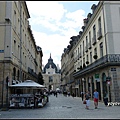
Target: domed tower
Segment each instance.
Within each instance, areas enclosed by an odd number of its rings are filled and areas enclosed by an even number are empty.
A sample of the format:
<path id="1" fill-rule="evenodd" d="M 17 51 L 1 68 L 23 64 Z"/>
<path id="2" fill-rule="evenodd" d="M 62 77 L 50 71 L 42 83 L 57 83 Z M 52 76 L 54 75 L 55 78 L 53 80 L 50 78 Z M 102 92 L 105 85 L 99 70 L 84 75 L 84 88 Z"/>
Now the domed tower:
<path id="1" fill-rule="evenodd" d="M 50 55 L 50 59 L 49 57 L 48 62 L 43 69 L 43 73 L 46 74 L 51 74 L 60 73 L 60 70 L 59 72 L 58 68 L 54 63 L 52 58 L 51 57 L 51 53 Z"/>
<path id="2" fill-rule="evenodd" d="M 49 92 L 51 90 L 55 90 L 54 91 L 58 88 L 60 88 L 61 75 L 61 71 L 58 65 L 56 66 L 54 63 L 52 57 L 51 59 L 51 55 L 50 53 L 50 58 L 48 59 L 48 63 L 44 66 L 43 71 L 43 75 L 42 73 L 44 81 L 44 85 L 48 88 Z"/>

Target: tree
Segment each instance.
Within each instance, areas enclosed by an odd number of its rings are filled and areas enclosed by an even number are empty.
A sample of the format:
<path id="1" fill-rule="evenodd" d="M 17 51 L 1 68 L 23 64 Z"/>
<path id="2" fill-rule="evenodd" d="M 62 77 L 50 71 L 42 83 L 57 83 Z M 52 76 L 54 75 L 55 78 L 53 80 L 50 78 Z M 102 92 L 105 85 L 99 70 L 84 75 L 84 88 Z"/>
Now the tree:
<path id="1" fill-rule="evenodd" d="M 44 84 L 44 82 L 42 74 L 39 72 L 38 77 L 38 83 L 42 85 Z"/>

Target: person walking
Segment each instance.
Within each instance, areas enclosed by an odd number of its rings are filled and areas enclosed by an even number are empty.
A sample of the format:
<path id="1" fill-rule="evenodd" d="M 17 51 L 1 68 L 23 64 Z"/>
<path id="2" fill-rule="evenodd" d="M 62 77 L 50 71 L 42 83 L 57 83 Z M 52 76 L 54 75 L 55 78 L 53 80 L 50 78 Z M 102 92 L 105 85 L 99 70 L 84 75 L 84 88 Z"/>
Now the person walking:
<path id="1" fill-rule="evenodd" d="M 105 92 L 104 97 L 104 103 L 106 107 L 108 104 L 108 94 L 109 93 Z"/>
<path id="2" fill-rule="evenodd" d="M 93 94 L 94 100 L 95 109 L 99 108 L 98 107 L 99 94 L 97 91 L 97 89 L 95 89 Z"/>
<path id="3" fill-rule="evenodd" d="M 81 97 L 83 102 L 84 96 L 84 92 L 81 92 Z"/>
<path id="4" fill-rule="evenodd" d="M 90 102 L 90 98 L 91 96 L 89 91 L 88 91 L 84 94 L 84 98 L 86 101 L 86 109 L 89 109 Z"/>

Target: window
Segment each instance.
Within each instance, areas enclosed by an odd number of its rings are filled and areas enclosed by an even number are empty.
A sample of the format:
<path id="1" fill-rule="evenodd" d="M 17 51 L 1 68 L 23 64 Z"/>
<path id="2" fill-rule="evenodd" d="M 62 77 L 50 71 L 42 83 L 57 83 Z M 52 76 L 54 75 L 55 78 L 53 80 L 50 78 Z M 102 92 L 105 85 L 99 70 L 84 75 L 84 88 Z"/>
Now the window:
<path id="1" fill-rule="evenodd" d="M 94 24 L 93 29 L 93 37 L 96 37 L 96 26 Z"/>
<path id="2" fill-rule="evenodd" d="M 97 55 L 97 48 L 95 48 L 94 51 L 94 55 Z"/>
<path id="3" fill-rule="evenodd" d="M 92 52 L 90 52 L 90 63 L 92 63 Z"/>
<path id="4" fill-rule="evenodd" d="M 84 54 L 84 40 L 83 42 L 83 56 Z"/>
<path id="5" fill-rule="evenodd" d="M 18 44 L 18 60 L 20 57 L 20 46 Z"/>
<path id="6" fill-rule="evenodd" d="M 49 82 L 53 82 L 53 77 L 51 76 L 49 76 Z"/>
<path id="7" fill-rule="evenodd" d="M 80 66 L 82 66 L 82 59 L 80 62 Z"/>
<path id="8" fill-rule="evenodd" d="M 90 61 L 88 59 L 88 54 L 86 57 L 86 61 Z"/>
<path id="9" fill-rule="evenodd" d="M 103 57 L 103 43 L 101 41 L 100 46 L 100 57 Z"/>
<path id="10" fill-rule="evenodd" d="M 78 56 L 79 54 L 79 46 L 78 48 Z"/>
<path id="11" fill-rule="evenodd" d="M 16 11 L 14 9 L 13 21 L 15 31 L 16 29 Z"/>
<path id="12" fill-rule="evenodd" d="M 88 44 L 88 36 L 86 36 L 86 47 Z"/>
<path id="13" fill-rule="evenodd" d="M 24 22 L 24 11 L 23 13 L 23 24 Z"/>
<path id="14" fill-rule="evenodd" d="M 89 30 L 89 42 L 91 45 L 91 32 Z"/>
<path id="15" fill-rule="evenodd" d="M 82 53 L 81 44 L 80 46 L 80 55 Z"/>
<path id="16" fill-rule="evenodd" d="M 14 54 L 16 57 L 16 38 L 14 36 Z"/>
<path id="17" fill-rule="evenodd" d="M 85 62 L 85 58 L 83 58 L 83 65 Z"/>
<path id="18" fill-rule="evenodd" d="M 77 49 L 76 51 L 76 58 L 77 56 Z"/>
<path id="19" fill-rule="evenodd" d="M 101 17 L 99 17 L 98 22 L 98 29 L 102 28 L 101 27 Z"/>

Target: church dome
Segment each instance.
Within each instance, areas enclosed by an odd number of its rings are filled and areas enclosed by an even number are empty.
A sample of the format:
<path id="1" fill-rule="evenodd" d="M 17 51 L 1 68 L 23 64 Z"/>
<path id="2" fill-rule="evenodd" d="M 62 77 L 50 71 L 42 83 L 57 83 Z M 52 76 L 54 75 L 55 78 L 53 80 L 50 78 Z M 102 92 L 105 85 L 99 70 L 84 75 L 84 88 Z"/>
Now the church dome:
<path id="1" fill-rule="evenodd" d="M 49 57 L 48 62 L 45 66 L 43 70 L 43 73 L 46 73 L 46 69 L 49 69 L 50 67 L 54 69 L 55 69 L 55 73 L 59 73 L 59 72 L 56 65 L 54 63 L 52 58 L 51 57 L 51 53 L 50 55 L 50 59 Z"/>

